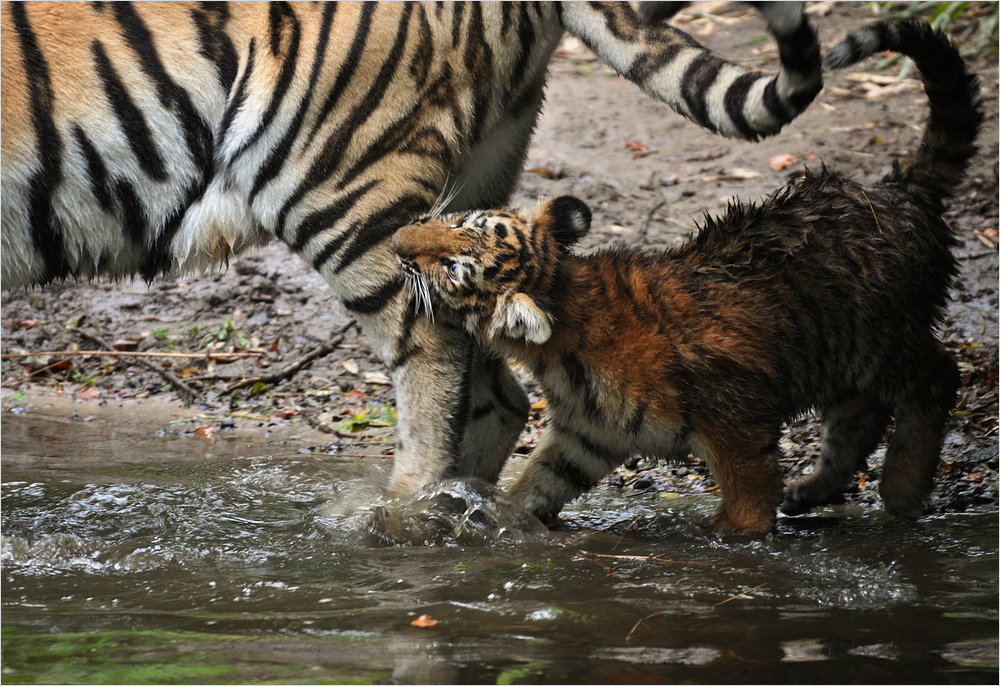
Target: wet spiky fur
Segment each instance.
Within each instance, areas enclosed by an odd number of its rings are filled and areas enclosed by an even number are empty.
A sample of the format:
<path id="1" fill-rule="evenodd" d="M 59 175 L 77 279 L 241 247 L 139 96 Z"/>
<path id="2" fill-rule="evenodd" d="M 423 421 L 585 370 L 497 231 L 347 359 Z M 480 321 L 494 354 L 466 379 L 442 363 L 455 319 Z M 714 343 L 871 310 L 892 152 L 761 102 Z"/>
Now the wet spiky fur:
<path id="1" fill-rule="evenodd" d="M 619 249 L 575 257 L 568 250 L 590 227 L 587 205 L 569 196 L 554 197 L 530 213 L 484 212 L 440 218 L 399 230 L 393 246 L 410 280 L 424 290 L 443 319 L 470 332 L 498 355 L 513 355 L 532 368 L 548 398 L 548 428 L 511 493 L 539 517 L 549 518 L 634 453 L 675 459 L 690 451 L 707 460 L 723 497 L 713 521 L 721 529 L 761 535 L 772 528 L 782 495 L 777 445 L 783 421 L 815 407 L 824 419 L 822 457 L 813 474 L 787 488 L 781 509 L 792 515 L 836 499 L 882 437 L 891 418 L 896 420 L 879 487 L 888 512 L 907 517 L 919 516 L 932 486 L 946 418 L 960 382 L 956 366 L 935 335 L 957 270 L 952 232 L 941 217 L 942 203 L 962 177 L 981 118 L 976 82 L 947 38 L 919 22 L 874 25 L 853 34 L 834 53 L 839 64 L 851 64 L 877 51 L 891 49 L 911 55 L 922 72 L 932 112 L 920 148 L 869 189 L 825 169 L 790 184 L 757 205 L 733 205 L 721 219 L 709 219 L 695 239 L 679 249 L 658 253 Z"/>

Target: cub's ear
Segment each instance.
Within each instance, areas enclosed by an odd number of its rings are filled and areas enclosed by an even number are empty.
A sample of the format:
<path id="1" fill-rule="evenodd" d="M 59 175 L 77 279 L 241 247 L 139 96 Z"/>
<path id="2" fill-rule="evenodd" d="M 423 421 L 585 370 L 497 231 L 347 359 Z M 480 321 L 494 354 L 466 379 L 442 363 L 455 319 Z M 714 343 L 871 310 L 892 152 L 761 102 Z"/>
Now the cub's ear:
<path id="1" fill-rule="evenodd" d="M 567 249 L 579 241 L 590 229 L 592 215 L 588 207 L 584 202 L 573 196 L 565 195 L 555 197 L 541 204 L 535 214 L 535 223 L 547 222 L 554 237 L 561 246 Z"/>
<path id="2" fill-rule="evenodd" d="M 507 298 L 501 299 L 494 314 L 490 327 L 489 333 L 491 337 L 504 337 L 512 339 L 523 339 L 529 343 L 540 345 L 548 341 L 552 333 L 550 317 L 531 297 L 523 293 L 517 293 Z"/>

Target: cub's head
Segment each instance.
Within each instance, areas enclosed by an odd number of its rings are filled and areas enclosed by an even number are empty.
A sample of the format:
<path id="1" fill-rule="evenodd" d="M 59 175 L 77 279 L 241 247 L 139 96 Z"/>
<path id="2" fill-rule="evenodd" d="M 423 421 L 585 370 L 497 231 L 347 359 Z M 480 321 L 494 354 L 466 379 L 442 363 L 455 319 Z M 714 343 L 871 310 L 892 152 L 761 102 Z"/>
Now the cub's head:
<path id="1" fill-rule="evenodd" d="M 392 240 L 405 277 L 417 301 L 430 314 L 433 308 L 447 308 L 468 331 L 482 340 L 523 340 L 532 344 L 544 344 L 551 335 L 551 302 L 561 260 L 569 250 L 590 228 L 591 214 L 585 203 L 571 196 L 559 196 L 542 202 L 531 212 L 475 211 L 425 219 L 399 229 Z"/>

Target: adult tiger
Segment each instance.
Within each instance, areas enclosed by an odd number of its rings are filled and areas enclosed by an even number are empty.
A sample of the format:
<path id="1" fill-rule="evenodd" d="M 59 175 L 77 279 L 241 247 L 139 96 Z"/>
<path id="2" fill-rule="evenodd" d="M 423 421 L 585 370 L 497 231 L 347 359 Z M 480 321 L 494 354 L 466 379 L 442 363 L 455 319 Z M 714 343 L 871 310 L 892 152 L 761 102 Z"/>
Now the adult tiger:
<path id="1" fill-rule="evenodd" d="M 430 208 L 448 188 L 448 211 L 503 205 L 516 183 L 541 104 L 548 61 L 565 30 L 580 38 L 614 69 L 701 126 L 735 137 L 752 139 L 774 133 L 806 107 L 822 85 L 818 43 L 797 2 L 762 8 L 780 47 L 782 70 L 771 78 L 722 61 L 673 27 L 646 24 L 626 3 L 118 3 L 5 3 L 2 8 L 2 285 L 5 290 L 71 276 L 139 275 L 148 280 L 163 272 L 201 268 L 219 256 L 278 237 L 321 273 L 343 303 L 361 322 L 374 349 L 392 372 L 399 412 L 393 488 L 404 493 L 444 475 L 477 475 L 494 481 L 528 414 L 526 395 L 501 359 L 486 355 L 465 332 L 433 326 L 416 315 L 388 240 L 396 229 Z"/>

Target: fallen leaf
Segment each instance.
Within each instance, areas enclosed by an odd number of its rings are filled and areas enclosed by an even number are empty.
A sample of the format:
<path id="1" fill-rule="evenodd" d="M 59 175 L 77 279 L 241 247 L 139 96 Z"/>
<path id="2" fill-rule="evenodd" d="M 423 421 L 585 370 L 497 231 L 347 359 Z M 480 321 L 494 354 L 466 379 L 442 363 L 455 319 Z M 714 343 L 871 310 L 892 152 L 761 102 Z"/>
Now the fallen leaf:
<path id="1" fill-rule="evenodd" d="M 543 396 L 539 401 L 531 405 L 531 409 L 535 411 L 543 411 L 547 406 L 547 401 Z"/>
<path id="2" fill-rule="evenodd" d="M 896 77 L 891 75 L 862 72 L 860 73 L 851 73 L 846 75 L 845 80 L 855 83 L 872 83 L 882 86 L 894 84 L 900 80 Z"/>
<path id="3" fill-rule="evenodd" d="M 187 378 L 196 374 L 197 374 L 199 370 L 193 367 L 186 367 L 180 371 L 180 378 Z"/>
<path id="4" fill-rule="evenodd" d="M 95 400 L 100 398 L 101 394 L 100 390 L 94 387 L 88 387 L 81 390 L 78 394 L 78 398 L 85 400 Z"/>
<path id="5" fill-rule="evenodd" d="M 115 341 L 112 345 L 112 349 L 119 351 L 135 351 L 139 345 L 137 341 L 126 339 L 122 339 Z"/>
<path id="6" fill-rule="evenodd" d="M 630 228 L 615 224 L 607 225 L 607 230 L 614 234 L 619 235 L 634 235 L 634 230 Z"/>
<path id="7" fill-rule="evenodd" d="M 391 385 L 391 381 L 389 377 L 383 373 L 379 372 L 367 372 L 362 375 L 364 382 L 382 385 Z"/>
<path id="8" fill-rule="evenodd" d="M 274 413 L 272 416 L 282 419 L 288 419 L 298 414 L 298 410 L 295 408 L 282 408 Z"/>
<path id="9" fill-rule="evenodd" d="M 794 156 L 788 153 L 782 153 L 772 157 L 769 162 L 769 166 L 776 171 L 780 171 L 791 165 L 795 164 L 797 160 Z"/>
<path id="10" fill-rule="evenodd" d="M 866 476 L 865 474 L 861 474 L 859 478 L 858 483 L 859 489 L 863 490 L 866 486 Z"/>
<path id="11" fill-rule="evenodd" d="M 735 168 L 728 174 L 729 178 L 740 180 L 747 180 L 761 177 L 763 175 L 756 170 L 744 168 Z"/>
<path id="12" fill-rule="evenodd" d="M 648 150 L 648 146 L 638 142 L 632 141 L 626 141 L 625 145 L 629 149 L 635 152 L 644 152 Z"/>
<path id="13" fill-rule="evenodd" d="M 427 628 L 432 627 L 438 624 L 440 620 L 435 620 L 431 619 L 429 615 L 425 614 L 412 621 L 409 623 L 413 626 L 421 628 Z"/>
<path id="14" fill-rule="evenodd" d="M 549 179 L 554 179 L 558 178 L 557 174 L 549 168 L 545 167 L 536 167 L 527 170 L 527 173 L 531 173 L 539 175 Z"/>
<path id="15" fill-rule="evenodd" d="M 342 365 L 347 372 L 353 375 L 357 375 L 359 372 L 359 368 L 358 363 L 353 359 L 349 358 L 342 361 Z"/>
<path id="16" fill-rule="evenodd" d="M 988 229 L 984 229 L 982 232 L 983 235 L 989 238 L 998 238 L 998 233 L 997 229 L 990 228 Z"/>
<path id="17" fill-rule="evenodd" d="M 216 426 L 214 424 L 201 427 L 195 430 L 195 435 L 205 439 L 212 439 L 216 430 Z"/>

